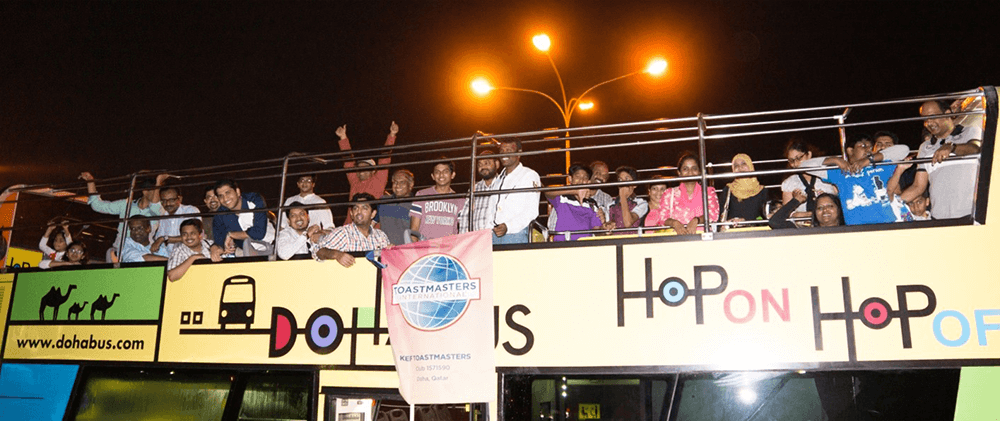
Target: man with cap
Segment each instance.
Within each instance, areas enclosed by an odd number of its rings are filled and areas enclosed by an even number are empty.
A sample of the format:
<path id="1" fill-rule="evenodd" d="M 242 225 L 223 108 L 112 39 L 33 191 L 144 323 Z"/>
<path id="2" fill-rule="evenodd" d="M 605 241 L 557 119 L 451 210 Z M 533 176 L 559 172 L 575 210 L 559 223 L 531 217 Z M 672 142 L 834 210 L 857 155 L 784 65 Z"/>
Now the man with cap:
<path id="1" fill-rule="evenodd" d="M 349 197 L 353 197 L 359 193 L 367 193 L 377 199 L 382 197 L 388 181 L 389 169 L 383 169 L 362 170 L 346 173 L 350 186 Z M 340 139 L 338 145 L 341 151 L 352 150 L 347 135 L 346 124 L 337 128 L 335 133 Z M 376 165 L 375 159 L 364 159 L 356 162 L 347 160 L 344 164 L 344 168 L 363 167 L 371 167 Z M 390 126 L 389 134 L 386 139 L 385 146 L 393 146 L 399 129 L 398 125 L 393 121 Z M 377 165 L 386 165 L 391 162 L 391 157 L 387 156 L 378 160 Z M 351 212 L 348 212 L 345 224 L 351 224 Z"/>

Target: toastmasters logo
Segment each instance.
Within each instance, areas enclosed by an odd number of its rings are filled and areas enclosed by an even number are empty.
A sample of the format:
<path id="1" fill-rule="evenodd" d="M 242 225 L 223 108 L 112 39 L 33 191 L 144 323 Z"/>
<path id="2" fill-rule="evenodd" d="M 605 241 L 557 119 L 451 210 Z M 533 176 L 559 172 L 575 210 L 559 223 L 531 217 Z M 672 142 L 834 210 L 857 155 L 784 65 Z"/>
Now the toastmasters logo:
<path id="1" fill-rule="evenodd" d="M 444 254 L 429 254 L 413 262 L 400 277 L 399 282 L 392 287 L 392 304 L 400 307 L 403 317 L 410 326 L 420 330 L 431 331 L 445 329 L 459 320 L 469 307 L 471 301 L 480 299 L 480 279 L 470 279 L 468 271 L 458 259 Z"/>

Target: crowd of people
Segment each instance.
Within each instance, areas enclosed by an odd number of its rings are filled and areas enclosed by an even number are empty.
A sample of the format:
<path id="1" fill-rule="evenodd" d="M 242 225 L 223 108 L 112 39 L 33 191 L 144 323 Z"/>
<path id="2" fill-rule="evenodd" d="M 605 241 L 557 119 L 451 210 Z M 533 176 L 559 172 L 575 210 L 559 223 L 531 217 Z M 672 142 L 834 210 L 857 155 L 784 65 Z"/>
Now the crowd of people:
<path id="1" fill-rule="evenodd" d="M 318 261 L 333 260 L 348 268 L 356 262 L 352 254 L 478 230 L 489 230 L 495 244 L 528 243 L 539 211 L 541 192 L 524 190 L 542 187 L 538 173 L 521 162 L 522 142 L 517 138 L 500 138 L 495 148 L 482 149 L 476 158 L 475 192 L 490 192 L 471 201 L 451 187 L 456 175 L 454 163 L 444 158 L 434 163 L 429 177 L 434 185 L 415 192 L 416 178 L 411 170 L 378 168 L 391 163 L 391 157 L 345 161 L 351 205 L 339 227 L 326 201 L 315 192 L 316 178 L 313 174 L 302 175 L 295 181 L 299 192 L 283 201 L 285 210 L 277 225 L 270 218 L 262 195 L 242 191 L 237 181 L 225 178 L 204 189 L 203 204 L 212 215 L 201 216 L 198 207 L 184 203 L 180 188 L 164 184 L 169 173 L 137 183 L 141 194 L 135 202 L 102 200 L 90 172 L 79 176 L 87 182 L 88 203 L 94 211 L 126 218 L 111 249 L 105 255 L 107 261 L 134 262 L 166 261 L 170 281 L 179 280 L 193 263 L 203 258 L 216 262 L 232 257 L 277 255 L 281 260 L 306 255 Z M 978 154 L 982 138 L 981 128 L 954 123 L 948 102 L 930 101 L 921 104 L 920 115 L 924 116 L 925 139 L 916 152 L 916 158 L 930 158 L 930 163 L 908 164 L 911 152 L 892 132 L 880 131 L 871 136 L 856 133 L 845 145 L 845 156 L 814 157 L 812 146 L 793 139 L 784 151 L 790 168 L 811 169 L 787 177 L 781 184 L 781 208 L 768 211 L 769 192 L 756 176 L 736 177 L 719 189 L 701 186 L 702 163 L 694 154 L 683 154 L 677 162 L 677 180 L 658 175 L 639 185 L 621 184 L 641 180 L 637 170 L 629 166 L 611 167 L 602 161 L 570 166 L 565 186 L 543 192 L 549 208 L 547 223 L 553 241 L 571 241 L 601 233 L 629 234 L 639 230 L 669 230 L 679 235 L 700 233 L 709 221 L 723 230 L 749 224 L 779 228 L 822 227 L 965 217 L 972 212 L 978 165 L 977 160 L 946 160 L 950 156 Z M 50 225 L 38 246 L 44 255 L 43 268 L 87 263 L 86 245 L 73 241 L 66 225 Z M 732 173 L 755 172 L 753 158 L 743 152 L 732 157 Z M 351 151 L 346 125 L 336 129 L 341 151 Z M 618 184 L 614 196 L 593 185 L 607 182 L 613 173 Z M 399 128 L 393 121 L 385 145 L 394 146 Z M 645 199 L 636 193 L 641 187 L 646 190 Z"/>

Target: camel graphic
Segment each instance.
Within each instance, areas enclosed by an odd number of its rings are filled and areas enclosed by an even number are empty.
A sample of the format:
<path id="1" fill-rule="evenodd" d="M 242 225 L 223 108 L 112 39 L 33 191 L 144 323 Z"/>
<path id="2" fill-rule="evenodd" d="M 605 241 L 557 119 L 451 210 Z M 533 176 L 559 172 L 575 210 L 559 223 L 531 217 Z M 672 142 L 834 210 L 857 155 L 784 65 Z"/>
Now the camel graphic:
<path id="1" fill-rule="evenodd" d="M 116 298 L 121 294 L 115 293 L 110 301 L 109 301 L 105 295 L 100 295 L 91 306 L 91 320 L 95 320 L 94 316 L 97 311 L 100 310 L 102 314 L 101 320 L 105 320 L 106 310 L 111 307 L 114 303 Z"/>
<path id="2" fill-rule="evenodd" d="M 54 286 L 40 299 L 39 320 L 44 320 L 44 314 L 46 307 L 53 307 L 53 314 L 52 321 L 57 319 L 59 307 L 68 300 L 70 293 L 77 288 L 77 285 L 69 285 L 68 289 L 65 295 L 61 295 L 61 289 Z"/>
<path id="3" fill-rule="evenodd" d="M 79 320 L 79 315 L 82 310 L 87 306 L 88 302 L 84 301 L 82 305 L 75 303 L 69 308 L 68 313 L 67 320 L 71 320 L 74 315 L 76 316 L 76 320 Z"/>

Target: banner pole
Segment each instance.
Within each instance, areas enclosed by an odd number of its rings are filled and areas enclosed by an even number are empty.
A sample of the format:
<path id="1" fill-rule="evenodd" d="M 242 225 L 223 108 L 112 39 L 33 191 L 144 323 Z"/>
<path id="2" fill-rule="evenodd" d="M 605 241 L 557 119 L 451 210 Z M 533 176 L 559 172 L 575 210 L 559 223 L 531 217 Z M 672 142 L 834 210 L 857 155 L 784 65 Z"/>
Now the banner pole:
<path id="1" fill-rule="evenodd" d="M 410 415 L 409 420 L 411 421 L 415 421 L 415 404 L 410 403 L 410 409 L 409 413 Z"/>

